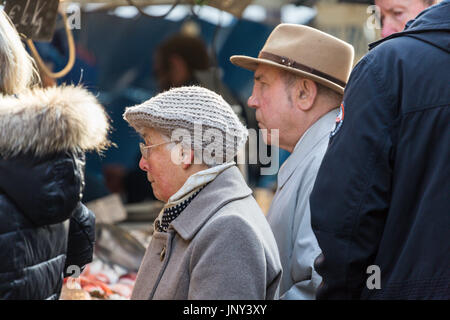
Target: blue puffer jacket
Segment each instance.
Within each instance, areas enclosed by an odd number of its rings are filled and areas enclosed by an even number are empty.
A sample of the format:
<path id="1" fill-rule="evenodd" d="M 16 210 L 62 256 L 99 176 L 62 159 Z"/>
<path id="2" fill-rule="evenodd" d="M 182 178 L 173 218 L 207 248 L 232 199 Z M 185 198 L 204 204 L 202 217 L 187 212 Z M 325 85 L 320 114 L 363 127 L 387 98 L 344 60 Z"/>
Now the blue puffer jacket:
<path id="1" fill-rule="evenodd" d="M 346 88 L 340 116 L 318 174 L 310 199 L 312 226 L 324 256 L 316 262 L 316 268 L 323 278 L 323 284 L 317 295 L 317 299 L 450 299 L 450 62 L 450 0 L 444 0 L 439 4 L 429 8 L 408 24 L 403 32 L 395 34 L 372 45 L 370 51 L 353 70 Z"/>
<path id="2" fill-rule="evenodd" d="M 17 97 L 0 97 L 0 197 L 0 299 L 58 299 L 68 266 L 75 265 L 81 269 L 92 260 L 95 231 L 95 216 L 80 201 L 83 187 L 84 151 L 101 148 L 106 145 L 107 119 L 102 107 L 96 103 L 95 98 L 83 89 L 75 87 L 67 87 L 44 90 L 37 89 Z"/>

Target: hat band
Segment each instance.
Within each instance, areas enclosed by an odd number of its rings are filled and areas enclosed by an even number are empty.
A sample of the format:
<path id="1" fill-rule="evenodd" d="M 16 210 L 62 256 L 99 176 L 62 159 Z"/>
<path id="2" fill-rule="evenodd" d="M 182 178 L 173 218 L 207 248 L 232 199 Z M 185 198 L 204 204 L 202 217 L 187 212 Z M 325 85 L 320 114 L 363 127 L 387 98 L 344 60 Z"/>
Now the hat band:
<path id="1" fill-rule="evenodd" d="M 315 69 L 299 63 L 289 58 L 266 52 L 261 51 L 258 58 L 265 59 L 269 60 L 282 65 L 300 70 L 320 77 L 330 81 L 342 87 L 345 87 L 346 83 L 332 76 L 322 72 Z"/>

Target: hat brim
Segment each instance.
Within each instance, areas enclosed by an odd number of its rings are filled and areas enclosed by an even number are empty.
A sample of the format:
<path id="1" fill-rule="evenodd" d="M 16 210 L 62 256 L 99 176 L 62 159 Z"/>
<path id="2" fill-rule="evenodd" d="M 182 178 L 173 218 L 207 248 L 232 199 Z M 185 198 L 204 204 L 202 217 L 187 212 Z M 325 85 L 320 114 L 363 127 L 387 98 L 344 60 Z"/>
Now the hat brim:
<path id="1" fill-rule="evenodd" d="M 333 82 L 319 76 L 301 70 L 286 66 L 280 64 L 267 59 L 256 58 L 240 55 L 235 55 L 230 57 L 230 61 L 235 65 L 251 71 L 255 71 L 260 64 L 270 65 L 275 67 L 304 77 L 310 79 L 323 85 L 331 89 L 340 94 L 344 95 L 344 87 L 341 86 Z"/>

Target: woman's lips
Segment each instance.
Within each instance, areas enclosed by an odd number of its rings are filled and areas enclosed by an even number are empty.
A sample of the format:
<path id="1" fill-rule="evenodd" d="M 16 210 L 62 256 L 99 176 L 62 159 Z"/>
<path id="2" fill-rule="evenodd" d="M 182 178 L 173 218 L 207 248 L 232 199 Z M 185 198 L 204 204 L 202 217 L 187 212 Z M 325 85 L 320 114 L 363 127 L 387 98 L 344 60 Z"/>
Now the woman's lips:
<path id="1" fill-rule="evenodd" d="M 260 120 L 258 116 L 256 116 L 256 120 L 259 128 L 262 129 L 266 129 L 266 128 L 262 122 Z"/>

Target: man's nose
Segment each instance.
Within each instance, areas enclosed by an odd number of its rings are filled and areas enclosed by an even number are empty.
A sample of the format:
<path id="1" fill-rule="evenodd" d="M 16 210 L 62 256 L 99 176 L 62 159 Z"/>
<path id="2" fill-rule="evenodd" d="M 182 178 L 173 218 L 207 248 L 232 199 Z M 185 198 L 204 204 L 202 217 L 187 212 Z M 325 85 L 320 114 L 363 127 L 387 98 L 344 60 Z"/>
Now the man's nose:
<path id="1" fill-rule="evenodd" d="M 248 99 L 247 103 L 250 108 L 257 108 L 258 106 L 258 102 L 253 92 L 252 94 Z"/>

